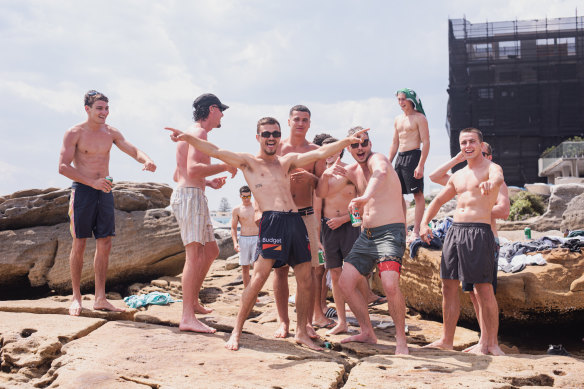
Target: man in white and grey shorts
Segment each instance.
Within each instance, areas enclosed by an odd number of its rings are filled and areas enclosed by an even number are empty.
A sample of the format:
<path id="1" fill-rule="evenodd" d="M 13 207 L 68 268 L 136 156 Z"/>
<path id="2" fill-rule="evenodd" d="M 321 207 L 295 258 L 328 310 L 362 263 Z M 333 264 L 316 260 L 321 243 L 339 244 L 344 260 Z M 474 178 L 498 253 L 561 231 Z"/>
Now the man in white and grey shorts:
<path id="1" fill-rule="evenodd" d="M 178 187 L 173 191 L 170 202 L 174 214 L 179 226 L 183 243 L 186 246 L 191 243 L 196 242 L 203 245 L 208 242 L 215 242 L 212 222 L 209 213 L 206 196 L 201 188 L 191 187 Z"/>
<path id="2" fill-rule="evenodd" d="M 232 212 L 231 227 L 231 235 L 235 250 L 239 252 L 239 263 L 242 268 L 242 276 L 244 287 L 247 287 L 250 281 L 250 267 L 257 257 L 255 255 L 258 239 L 259 228 L 254 219 L 255 209 L 251 199 L 251 189 L 247 186 L 242 186 L 239 191 L 242 203 L 234 208 Z M 237 232 L 238 224 L 241 225 L 240 235 L 238 240 Z"/>

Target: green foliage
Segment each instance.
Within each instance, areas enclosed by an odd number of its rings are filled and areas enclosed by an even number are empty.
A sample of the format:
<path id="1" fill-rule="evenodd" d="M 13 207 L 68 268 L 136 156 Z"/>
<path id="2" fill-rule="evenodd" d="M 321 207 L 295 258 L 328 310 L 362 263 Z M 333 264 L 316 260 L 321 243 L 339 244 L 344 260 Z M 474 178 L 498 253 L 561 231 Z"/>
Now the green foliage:
<path id="1" fill-rule="evenodd" d="M 546 207 L 544 199 L 539 195 L 523 191 L 510 197 L 510 202 L 511 204 L 509 218 L 511 220 L 522 220 L 534 216 L 540 215 L 544 213 Z"/>

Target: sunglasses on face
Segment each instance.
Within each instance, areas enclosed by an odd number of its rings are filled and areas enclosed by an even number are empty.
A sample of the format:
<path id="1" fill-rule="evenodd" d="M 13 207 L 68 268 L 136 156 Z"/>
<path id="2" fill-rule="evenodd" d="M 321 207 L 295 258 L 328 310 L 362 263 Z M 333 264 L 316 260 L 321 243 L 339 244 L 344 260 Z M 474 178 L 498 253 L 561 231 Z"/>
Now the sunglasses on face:
<path id="1" fill-rule="evenodd" d="M 369 143 L 369 139 L 364 139 L 360 144 L 358 143 L 354 143 L 350 145 L 352 149 L 356 149 L 361 145 L 361 147 L 367 147 Z"/>
<path id="2" fill-rule="evenodd" d="M 262 138 L 268 138 L 271 136 L 273 136 L 275 138 L 280 138 L 281 136 L 281 132 L 279 131 L 270 132 L 268 131 L 264 131 L 260 133 L 260 134 Z"/>
<path id="3" fill-rule="evenodd" d="M 251 194 L 249 195 L 241 195 L 242 200 L 243 199 L 247 199 L 251 198 Z"/>
<path id="4" fill-rule="evenodd" d="M 487 152 L 482 152 L 482 155 L 485 157 L 489 156 L 491 154 L 485 153 Z"/>

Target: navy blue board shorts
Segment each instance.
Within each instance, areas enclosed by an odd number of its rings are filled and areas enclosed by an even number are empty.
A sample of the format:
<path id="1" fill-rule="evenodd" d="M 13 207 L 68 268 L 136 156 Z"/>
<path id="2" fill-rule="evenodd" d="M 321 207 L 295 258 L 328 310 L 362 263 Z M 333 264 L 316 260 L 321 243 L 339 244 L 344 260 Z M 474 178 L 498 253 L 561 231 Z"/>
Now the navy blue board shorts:
<path id="1" fill-rule="evenodd" d="M 107 193 L 77 182 L 73 182 L 70 198 L 69 207 L 70 229 L 72 237 L 80 239 L 89 238 L 93 235 L 96 239 L 105 238 L 109 236 L 115 236 L 114 200 L 112 192 Z"/>
<path id="2" fill-rule="evenodd" d="M 421 149 L 415 149 L 404 152 L 398 152 L 395 164 L 395 169 L 401 184 L 402 190 L 402 194 L 411 194 L 421 192 L 423 192 L 424 184 L 423 178 L 417 180 L 414 176 L 414 172 L 421 158 Z"/>
<path id="3" fill-rule="evenodd" d="M 311 261 L 310 243 L 307 230 L 304 222 L 298 212 L 265 211 L 263 214 L 260 222 L 257 254 L 261 255 L 265 259 L 275 260 L 273 267 L 278 268 L 287 265 L 294 267 L 299 264 Z"/>

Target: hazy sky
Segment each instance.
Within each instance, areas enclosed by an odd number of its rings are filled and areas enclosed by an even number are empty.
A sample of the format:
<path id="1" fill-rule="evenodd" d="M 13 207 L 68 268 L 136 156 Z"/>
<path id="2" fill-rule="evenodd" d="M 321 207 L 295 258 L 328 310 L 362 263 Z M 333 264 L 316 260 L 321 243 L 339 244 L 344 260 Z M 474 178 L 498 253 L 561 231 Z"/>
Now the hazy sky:
<path id="1" fill-rule="evenodd" d="M 465 17 L 472 22 L 574 17 L 580 1 L 538 0 L 506 0 L 470 1 L 466 0 L 401 2 L 354 0 L 280 2 L 267 0 L 177 1 L 118 0 L 96 1 L 52 1 L 0 0 L 0 131 L 2 142 L 0 162 L 0 196 L 29 188 L 69 187 L 70 180 L 58 174 L 58 157 L 65 129 L 86 119 L 82 97 L 89 88 L 99 90 L 111 99 L 108 123 L 119 129 L 129 141 L 148 154 L 159 167 L 155 174 L 141 171 L 141 165 L 114 147 L 111 156 L 110 174 L 117 180 L 146 181 L 172 184 L 175 148 L 163 126 L 186 128 L 192 123 L 192 100 L 201 93 L 212 92 L 231 108 L 225 111 L 222 128 L 211 131 L 209 140 L 223 148 L 256 153 L 255 126 L 260 116 L 275 116 L 281 123 L 285 137 L 288 133 L 287 118 L 290 106 L 305 103 L 312 111 L 312 125 L 307 138 L 324 131 L 341 138 L 354 124 L 369 127 L 374 150 L 387 154 L 392 137 L 394 117 L 400 113 L 394 93 L 405 86 L 418 91 L 430 125 L 431 149 L 426 166 L 427 173 L 449 158 L 448 137 L 445 128 L 448 79 L 448 19 Z M 221 197 L 227 197 L 232 206 L 239 202 L 237 189 L 246 182 L 240 172 L 219 191 L 207 190 L 211 210 L 217 207 Z"/>

